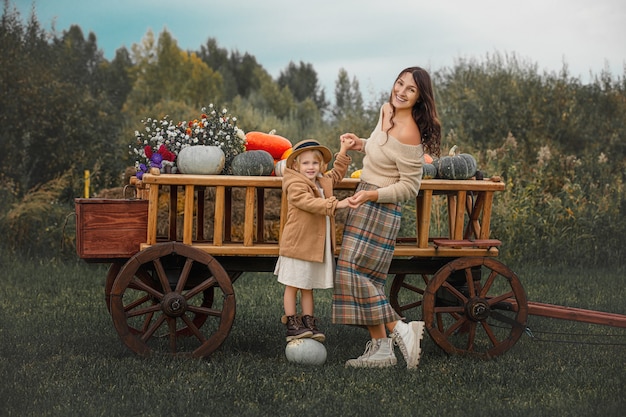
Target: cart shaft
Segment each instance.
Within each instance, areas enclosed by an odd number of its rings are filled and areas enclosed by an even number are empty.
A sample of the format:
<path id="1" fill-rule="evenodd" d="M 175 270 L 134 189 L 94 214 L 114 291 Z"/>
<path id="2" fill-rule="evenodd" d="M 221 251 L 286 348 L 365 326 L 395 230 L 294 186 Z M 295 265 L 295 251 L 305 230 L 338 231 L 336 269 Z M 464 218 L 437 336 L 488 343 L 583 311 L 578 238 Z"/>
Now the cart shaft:
<path id="1" fill-rule="evenodd" d="M 528 313 L 532 315 L 589 323 L 609 326 L 613 327 L 626 328 L 626 315 L 575 308 L 548 304 L 536 302 L 528 302 Z"/>

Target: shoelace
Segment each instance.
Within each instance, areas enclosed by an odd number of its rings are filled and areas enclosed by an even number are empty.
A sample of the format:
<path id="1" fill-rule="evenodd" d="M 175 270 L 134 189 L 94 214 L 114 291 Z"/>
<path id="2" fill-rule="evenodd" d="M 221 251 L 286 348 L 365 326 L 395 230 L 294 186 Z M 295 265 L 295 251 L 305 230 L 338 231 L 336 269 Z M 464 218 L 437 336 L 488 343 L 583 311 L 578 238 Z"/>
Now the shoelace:
<path id="1" fill-rule="evenodd" d="M 404 357 L 407 358 L 408 356 L 408 351 L 406 346 L 401 336 L 398 331 L 394 329 L 392 333 L 392 340 L 394 345 L 399 347 Z"/>
<path id="2" fill-rule="evenodd" d="M 372 354 L 371 350 L 373 349 L 374 345 L 371 340 L 367 342 L 365 350 L 363 354 L 363 355 L 360 356 L 359 359 L 363 359 L 368 358 Z"/>

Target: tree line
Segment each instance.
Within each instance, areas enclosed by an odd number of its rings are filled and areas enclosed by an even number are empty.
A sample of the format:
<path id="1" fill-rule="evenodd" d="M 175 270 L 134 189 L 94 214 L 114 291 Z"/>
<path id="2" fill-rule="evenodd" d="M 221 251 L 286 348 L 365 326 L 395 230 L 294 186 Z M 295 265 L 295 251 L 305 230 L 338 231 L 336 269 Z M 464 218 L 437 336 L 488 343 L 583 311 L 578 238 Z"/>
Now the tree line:
<path id="1" fill-rule="evenodd" d="M 390 91 L 382 91 L 368 103 L 363 99 L 358 80 L 339 68 L 331 104 L 311 63 L 289 63 L 275 80 L 251 53 L 225 50 L 211 37 L 196 51 L 183 51 L 168 30 L 156 35 L 149 30 L 139 44 L 118 49 L 113 60 L 105 60 L 94 33 L 84 34 L 80 26 L 72 26 L 60 34 L 43 29 L 34 12 L 25 19 L 5 0 L 0 28 L 0 148 L 0 197 L 5 208 L 0 215 L 0 228 L 17 237 L 11 246 L 51 252 L 61 239 L 62 215 L 82 193 L 84 169 L 90 171 L 93 191 L 122 185 L 125 169 L 134 163 L 127 150 L 143 118 L 169 116 L 175 120 L 198 118 L 201 108 L 211 103 L 229 110 L 244 131 L 274 129 L 287 138 L 315 137 L 335 150 L 339 134 L 350 130 L 366 138 L 377 121 L 379 107 L 387 98 Z M 559 73 L 539 72 L 536 64 L 522 61 L 515 54 L 495 54 L 481 59 L 458 59 L 452 67 L 431 70 L 444 134 L 442 148 L 444 152 L 453 145 L 475 155 L 483 172 L 502 176 L 509 184 L 500 204 L 494 231 L 511 246 L 509 253 L 521 259 L 534 251 L 559 256 L 544 247 L 559 245 L 554 235 L 578 234 L 578 246 L 593 247 L 594 262 L 611 255 L 616 249 L 598 249 L 600 240 L 623 243 L 626 201 L 623 188 L 626 162 L 626 73 L 614 76 L 607 69 L 585 84 L 569 74 L 566 64 Z M 517 241 L 530 229 L 545 242 L 528 237 L 522 246 Z M 589 208 L 601 200 L 606 207 Z M 391 78 L 401 68 L 390 68 Z M 356 156 L 355 169 L 361 163 Z"/>

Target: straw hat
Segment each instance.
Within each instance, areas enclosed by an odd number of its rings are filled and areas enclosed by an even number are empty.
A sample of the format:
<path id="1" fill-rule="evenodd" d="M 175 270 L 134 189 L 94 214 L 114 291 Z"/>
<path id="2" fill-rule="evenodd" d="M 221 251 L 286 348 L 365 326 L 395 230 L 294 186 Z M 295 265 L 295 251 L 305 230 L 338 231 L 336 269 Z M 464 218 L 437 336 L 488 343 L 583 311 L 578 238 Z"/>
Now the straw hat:
<path id="1" fill-rule="evenodd" d="M 321 152 L 325 163 L 329 163 L 332 158 L 332 153 L 330 149 L 320 144 L 317 140 L 311 139 L 306 139 L 295 144 L 292 148 L 292 153 L 288 157 L 286 163 L 287 167 L 291 168 L 294 160 L 297 156 L 306 151 L 313 150 L 317 150 Z"/>

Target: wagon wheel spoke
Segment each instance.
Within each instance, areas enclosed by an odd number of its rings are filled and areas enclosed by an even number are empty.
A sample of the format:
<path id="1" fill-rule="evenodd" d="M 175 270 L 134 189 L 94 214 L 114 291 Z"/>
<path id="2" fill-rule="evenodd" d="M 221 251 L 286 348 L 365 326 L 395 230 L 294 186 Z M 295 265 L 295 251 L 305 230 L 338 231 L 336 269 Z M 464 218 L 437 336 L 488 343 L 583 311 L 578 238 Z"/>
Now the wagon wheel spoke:
<path id="1" fill-rule="evenodd" d="M 484 330 L 487 335 L 493 346 L 497 346 L 498 342 L 497 338 L 491 326 L 485 321 L 481 322 L 481 326 L 482 325 Z"/>
<path id="2" fill-rule="evenodd" d="M 156 331 L 162 324 L 165 320 L 165 316 L 161 315 L 162 316 L 159 316 L 155 322 L 150 325 L 142 335 L 141 333 L 141 340 L 144 342 L 148 341 L 154 334 Z"/>
<path id="3" fill-rule="evenodd" d="M 222 311 L 210 308 L 198 307 L 189 306 L 189 311 L 191 311 L 195 313 L 202 314 L 206 316 L 221 317 L 222 313 Z"/>
<path id="4" fill-rule="evenodd" d="M 175 291 L 179 293 L 181 293 L 185 287 L 186 284 L 193 264 L 193 260 L 189 258 L 187 258 L 178 280 Z"/>
<path id="5" fill-rule="evenodd" d="M 161 309 L 160 305 L 156 304 L 153 305 L 149 307 L 138 309 L 140 308 L 135 308 L 131 305 L 125 306 L 124 310 L 127 311 L 127 317 L 134 317 L 144 315 L 151 315 L 161 310 Z"/>
<path id="6" fill-rule="evenodd" d="M 191 319 L 186 316 L 183 316 L 183 320 L 186 324 L 187 326 L 196 338 L 202 342 L 206 342 L 206 339 L 199 329 L 193 322 Z"/>
<path id="7" fill-rule="evenodd" d="M 466 281 L 468 288 L 468 296 L 471 298 L 475 296 L 475 285 L 471 270 L 472 269 L 468 268 L 464 270 L 465 274 Z"/>
<path id="8" fill-rule="evenodd" d="M 434 311 L 437 313 L 441 314 L 448 313 L 450 314 L 455 313 L 460 313 L 455 315 L 455 317 L 459 317 L 459 314 L 461 314 L 464 312 L 464 308 L 461 306 L 448 306 L 446 307 L 435 307 Z"/>
<path id="9" fill-rule="evenodd" d="M 423 295 L 426 287 L 430 279 L 430 273 L 415 273 L 411 274 L 405 273 L 399 273 L 394 276 L 390 290 L 389 300 L 391 305 L 398 314 L 409 319 L 421 319 L 421 308 L 423 301 Z"/>
<path id="10" fill-rule="evenodd" d="M 144 292 L 148 294 L 153 298 L 159 300 L 163 298 L 164 294 L 160 292 L 153 287 L 147 284 L 143 281 L 138 279 L 133 279 L 131 282 L 131 288 L 139 290 Z"/>
<path id="11" fill-rule="evenodd" d="M 494 258 L 456 258 L 444 266 L 433 276 L 424 294 L 423 306 L 423 315 L 427 330 L 435 342 L 449 354 L 465 354 L 485 358 L 493 357 L 503 353 L 512 347 L 523 333 L 528 313 L 528 307 L 525 293 L 517 276 L 508 268 Z M 520 308 L 513 308 L 514 304 Z"/>
<path id="12" fill-rule="evenodd" d="M 489 290 L 490 290 L 497 276 L 498 275 L 496 271 L 491 271 L 487 279 L 483 285 L 482 286 L 479 296 L 484 298 Z"/>
<path id="13" fill-rule="evenodd" d="M 137 331 L 138 334 L 141 334 L 146 332 L 150 325 L 154 316 L 154 313 L 147 313 L 145 317 L 142 325 L 140 330 Z"/>
<path id="14" fill-rule="evenodd" d="M 175 354 L 177 351 L 177 342 L 176 327 L 177 327 L 176 323 L 176 319 L 171 317 L 167 317 L 166 319 L 168 323 L 169 333 L 168 331 L 169 337 L 169 349 L 170 353 Z"/>
<path id="15" fill-rule="evenodd" d="M 153 261 L 154 268 L 164 293 L 166 294 L 172 291 L 168 279 L 167 275 L 159 257 Z"/>
<path id="16" fill-rule="evenodd" d="M 110 292 L 110 304 L 114 325 L 123 343 L 131 350 L 142 355 L 156 354 L 189 355 L 196 357 L 205 357 L 218 348 L 229 334 L 235 315 L 235 297 L 229 275 L 212 256 L 191 246 L 172 241 L 154 245 L 138 253 L 126 262 L 115 279 Z"/>
<path id="17" fill-rule="evenodd" d="M 449 293 L 455 297 L 461 302 L 463 302 L 463 303 L 467 301 L 467 297 L 465 297 L 462 293 L 449 283 L 447 282 L 443 282 L 442 285 Z"/>
<path id="18" fill-rule="evenodd" d="M 476 337 L 477 327 L 475 322 L 469 322 L 468 325 L 469 328 L 467 341 L 466 350 L 470 352 L 474 352 L 474 342 Z"/>
<path id="19" fill-rule="evenodd" d="M 498 304 L 506 300 L 513 298 L 515 298 L 515 296 L 514 292 L 509 292 L 496 297 L 490 297 L 486 300 L 490 306 L 493 306 Z"/>
<path id="20" fill-rule="evenodd" d="M 444 335 L 448 337 L 453 335 L 455 333 L 463 326 L 467 324 L 467 320 L 462 316 L 454 315 L 455 322 L 451 325 L 444 331 Z"/>
<path id="21" fill-rule="evenodd" d="M 185 297 L 189 299 L 195 296 L 201 292 L 217 285 L 217 280 L 213 277 L 211 277 L 193 288 L 185 293 Z"/>

